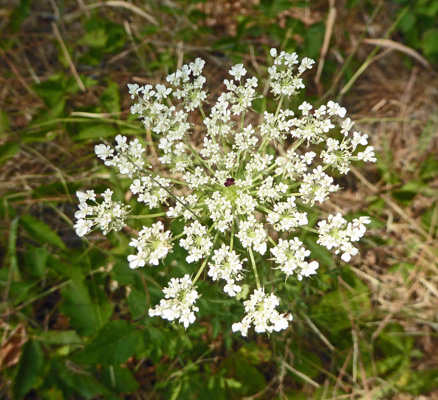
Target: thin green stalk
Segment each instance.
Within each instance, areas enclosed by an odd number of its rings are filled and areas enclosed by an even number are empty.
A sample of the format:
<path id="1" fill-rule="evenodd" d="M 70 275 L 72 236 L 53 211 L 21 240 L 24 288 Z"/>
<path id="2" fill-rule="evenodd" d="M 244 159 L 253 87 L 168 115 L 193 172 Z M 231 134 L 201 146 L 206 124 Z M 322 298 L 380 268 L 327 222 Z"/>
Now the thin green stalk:
<path id="1" fill-rule="evenodd" d="M 200 163 L 214 175 L 214 171 L 209 167 L 199 155 L 190 143 L 186 137 L 184 141 L 185 142 L 195 157 Z"/>
<path id="2" fill-rule="evenodd" d="M 319 233 L 319 229 L 318 231 L 317 229 L 305 226 L 301 226 L 299 227 L 307 231 L 318 234 Z"/>
<path id="3" fill-rule="evenodd" d="M 202 104 L 199 108 L 201 114 L 204 120 L 207 118 L 202 106 Z"/>
<path id="4" fill-rule="evenodd" d="M 256 265 L 253 253 L 251 247 L 249 247 L 249 250 L 251 261 L 253 268 L 254 273 L 256 281 L 257 289 L 261 290 L 261 286 L 260 282 Z"/>
<path id="5" fill-rule="evenodd" d="M 242 132 L 244 127 L 245 112 L 242 112 L 241 123 L 240 131 Z"/>
<path id="6" fill-rule="evenodd" d="M 149 214 L 145 215 L 127 215 L 126 218 L 129 219 L 129 218 L 134 219 L 140 219 L 153 218 L 165 216 L 168 214 L 166 212 L 162 212 L 162 213 Z"/>
<path id="7" fill-rule="evenodd" d="M 268 235 L 268 239 L 273 246 L 275 247 L 277 246 L 277 242 L 276 244 L 275 242 L 270 235 Z"/>
<path id="8" fill-rule="evenodd" d="M 204 269 L 212 254 L 213 250 L 212 250 L 208 256 L 208 257 L 205 258 L 201 266 L 192 282 L 193 282 L 192 285 L 195 285 L 196 281 L 198 280 Z M 219 234 L 217 232 L 213 242 L 212 249 L 214 249 L 215 244 Z"/>
<path id="9" fill-rule="evenodd" d="M 338 98 L 346 93 L 363 72 L 365 71 L 372 62 L 374 57 L 377 53 L 380 50 L 381 46 L 376 46 L 358 70 L 342 89 L 339 94 Z M 401 20 L 406 14 L 409 11 L 410 7 L 408 4 L 399 15 L 395 22 L 391 26 L 385 34 L 383 38 L 384 39 L 388 38 L 395 29 Z"/>
<path id="10" fill-rule="evenodd" d="M 171 241 L 172 241 L 172 242 L 177 240 L 182 237 L 187 233 L 183 232 L 179 234 L 178 235 L 173 237 Z"/>
<path id="11" fill-rule="evenodd" d="M 232 221 L 231 230 L 230 247 L 230 252 L 232 252 L 234 243 L 234 218 Z"/>

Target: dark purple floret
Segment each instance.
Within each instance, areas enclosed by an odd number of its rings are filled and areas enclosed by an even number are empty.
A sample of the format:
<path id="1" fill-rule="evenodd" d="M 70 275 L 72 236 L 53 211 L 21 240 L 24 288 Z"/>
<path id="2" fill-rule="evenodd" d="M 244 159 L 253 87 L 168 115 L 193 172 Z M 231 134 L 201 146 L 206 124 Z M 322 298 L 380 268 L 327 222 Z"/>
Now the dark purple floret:
<path id="1" fill-rule="evenodd" d="M 231 186 L 235 184 L 235 179 L 233 178 L 227 178 L 225 184 L 223 184 L 227 187 Z"/>

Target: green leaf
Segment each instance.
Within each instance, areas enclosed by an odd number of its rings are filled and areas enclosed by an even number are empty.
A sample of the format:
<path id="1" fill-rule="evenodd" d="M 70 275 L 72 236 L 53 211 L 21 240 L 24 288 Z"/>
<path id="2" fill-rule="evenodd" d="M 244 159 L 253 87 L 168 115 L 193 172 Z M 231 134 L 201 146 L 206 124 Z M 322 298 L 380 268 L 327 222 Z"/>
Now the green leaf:
<path id="1" fill-rule="evenodd" d="M 30 215 L 26 215 L 20 218 L 21 224 L 33 238 L 39 241 L 44 243 L 48 243 L 58 247 L 62 249 L 67 249 L 64 243 L 56 232 L 50 228 L 47 224 Z"/>
<path id="2" fill-rule="evenodd" d="M 90 364 L 101 364 L 118 365 L 124 362 L 135 353 L 138 346 L 142 344 L 142 336 L 140 332 L 136 330 L 135 326 L 122 319 L 117 321 L 112 321 L 102 328 L 98 334 L 84 349 L 74 356 L 74 360 L 79 363 Z"/>
<path id="3" fill-rule="evenodd" d="M 128 393 L 133 392 L 138 389 L 138 383 L 134 377 L 129 369 L 116 366 L 111 366 L 109 367 L 104 367 L 102 371 L 102 382 L 112 391 L 118 393 Z"/>
<path id="4" fill-rule="evenodd" d="M 14 381 L 14 398 L 21 398 L 29 392 L 33 385 L 35 380 L 39 374 L 40 369 L 43 363 L 43 353 L 39 344 L 33 340 L 29 340 L 23 347 L 22 353 L 19 364 L 17 374 Z"/>
<path id="5" fill-rule="evenodd" d="M 105 110 L 110 113 L 115 113 L 120 112 L 120 98 L 119 87 L 117 83 L 110 80 L 106 89 L 100 98 L 100 102 Z"/>
<path id="6" fill-rule="evenodd" d="M 243 358 L 240 357 L 236 357 L 234 366 L 237 380 L 242 383 L 242 388 L 247 395 L 254 394 L 266 387 L 266 381 L 263 374 L 253 365 Z"/>
<path id="7" fill-rule="evenodd" d="M 80 44 L 88 46 L 94 48 L 102 48 L 105 46 L 108 39 L 108 36 L 103 28 L 99 28 L 101 29 L 95 29 L 88 32 L 79 40 L 78 39 L 78 44 Z"/>
<path id="8" fill-rule="evenodd" d="M 424 33 L 422 41 L 422 48 L 425 55 L 428 56 L 434 55 L 438 54 L 438 39 L 437 41 L 438 33 L 438 29 L 429 29 Z"/>
<path id="9" fill-rule="evenodd" d="M 0 166 L 7 162 L 8 160 L 17 154 L 20 149 L 20 147 L 17 143 L 13 142 L 8 142 L 0 146 Z M 0 125 L 1 125 L 1 121 L 0 120 Z M 1 118 L 1 113 L 0 116 Z"/>
<path id="10" fill-rule="evenodd" d="M 93 124 L 86 127 L 80 130 L 79 134 L 74 138 L 78 140 L 96 139 L 110 137 L 114 136 L 119 132 L 114 126 L 107 124 Z"/>
<path id="11" fill-rule="evenodd" d="M 76 331 L 72 330 L 68 330 L 64 331 L 54 331 L 40 332 L 36 338 L 48 344 L 62 345 L 71 344 L 79 344 L 83 343 Z"/>
<path id="12" fill-rule="evenodd" d="M 87 373 L 83 373 L 79 374 L 65 369 L 59 374 L 64 383 L 78 393 L 79 393 L 82 398 L 89 399 L 95 398 L 97 396 L 102 396 L 106 399 L 117 399 L 104 385 L 95 379 L 95 377 Z"/>
<path id="13" fill-rule="evenodd" d="M 84 335 L 91 335 L 96 333 L 108 320 L 112 313 L 112 309 L 109 303 L 102 296 L 98 299 L 100 304 L 91 300 L 90 295 L 87 288 L 83 282 L 74 281 L 61 291 L 63 297 L 63 301 L 61 304 L 61 310 L 70 320 L 71 325 L 76 328 L 79 334 Z"/>
<path id="14" fill-rule="evenodd" d="M 4 135 L 10 128 L 10 125 L 9 118 L 7 113 L 0 109 L 0 136 Z"/>
<path id="15" fill-rule="evenodd" d="M 10 16 L 11 26 L 13 32 L 18 32 L 20 29 L 21 25 L 31 13 L 30 8 L 30 0 L 21 0 L 18 5 L 14 8 Z"/>
<path id="16" fill-rule="evenodd" d="M 261 0 L 259 6 L 265 16 L 269 18 L 273 18 L 277 16 L 281 11 L 288 9 L 290 9 L 291 5 L 291 4 L 290 0 Z"/>
<path id="17" fill-rule="evenodd" d="M 32 247 L 25 252 L 26 268 L 29 270 L 30 274 L 36 277 L 43 277 L 45 272 L 47 261 L 48 254 L 46 246 L 41 247 Z"/>
<path id="18" fill-rule="evenodd" d="M 129 296 L 128 301 L 130 310 L 134 319 L 138 318 L 144 315 L 145 315 L 146 311 L 147 300 L 147 296 L 144 292 L 137 289 L 133 288 Z"/>

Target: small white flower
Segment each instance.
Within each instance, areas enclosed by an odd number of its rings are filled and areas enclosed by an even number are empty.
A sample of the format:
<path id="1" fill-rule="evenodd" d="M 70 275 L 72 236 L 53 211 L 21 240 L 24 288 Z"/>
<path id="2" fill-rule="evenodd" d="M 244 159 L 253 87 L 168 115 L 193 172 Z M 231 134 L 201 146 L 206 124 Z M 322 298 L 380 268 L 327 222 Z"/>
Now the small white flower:
<path id="1" fill-rule="evenodd" d="M 373 146 L 367 146 L 364 152 L 359 152 L 358 155 L 359 160 L 362 160 L 366 162 L 376 162 L 377 160 L 375 157 L 374 149 Z"/>
<path id="2" fill-rule="evenodd" d="M 234 76 L 236 80 L 240 80 L 243 76 L 245 76 L 247 72 L 243 65 L 244 64 L 236 64 L 238 65 L 234 65 L 229 72 L 230 75 Z"/>
<path id="3" fill-rule="evenodd" d="M 302 111 L 302 114 L 306 116 L 307 115 L 309 114 L 309 111 L 311 111 L 313 107 L 307 102 L 304 102 L 297 108 Z"/>

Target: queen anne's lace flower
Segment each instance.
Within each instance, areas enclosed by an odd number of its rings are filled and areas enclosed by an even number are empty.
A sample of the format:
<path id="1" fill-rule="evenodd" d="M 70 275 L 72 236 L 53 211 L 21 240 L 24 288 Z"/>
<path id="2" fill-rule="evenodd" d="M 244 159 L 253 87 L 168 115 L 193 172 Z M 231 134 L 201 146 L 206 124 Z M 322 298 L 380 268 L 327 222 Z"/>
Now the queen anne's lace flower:
<path id="1" fill-rule="evenodd" d="M 241 322 L 232 324 L 232 328 L 233 332 L 240 331 L 243 336 L 247 336 L 249 327 L 253 325 L 257 333 L 277 331 L 285 330 L 288 326 L 288 321 L 292 320 L 292 314 L 279 314 L 276 308 L 279 304 L 278 298 L 274 294 L 266 295 L 263 289 L 257 289 L 250 297 L 250 299 L 244 302 L 246 315 Z"/>
<path id="2" fill-rule="evenodd" d="M 350 243 L 358 240 L 363 236 L 366 231 L 365 224 L 369 224 L 371 221 L 369 217 L 360 217 L 359 219 L 355 219 L 351 222 L 347 222 L 339 212 L 335 215 L 329 215 L 327 220 L 320 221 L 318 224 L 319 230 L 319 238 L 317 243 L 322 245 L 329 249 L 335 248 L 335 254 L 343 252 L 341 258 L 346 262 L 350 261 L 352 255 L 356 255 L 359 250 Z"/>
<path id="3" fill-rule="evenodd" d="M 224 292 L 231 296 L 235 296 L 237 292 L 241 292 L 241 287 L 235 283 L 243 279 L 243 276 L 241 272 L 243 267 L 242 262 L 247 260 L 240 260 L 235 251 L 230 249 L 227 245 L 223 244 L 221 248 L 215 250 L 212 258 L 213 262 L 209 264 L 209 269 L 208 274 L 214 282 L 219 279 L 225 280 L 227 282 L 224 288 Z"/>
<path id="4" fill-rule="evenodd" d="M 160 259 L 164 259 L 171 250 L 172 249 L 171 236 L 171 232 L 169 231 L 164 232 L 164 224 L 160 221 L 157 223 L 152 225 L 152 227 L 144 227 L 139 233 L 137 239 L 131 239 L 130 246 L 137 248 L 137 254 L 128 256 L 129 266 L 132 268 L 143 267 L 145 264 L 158 265 Z"/>
<path id="5" fill-rule="evenodd" d="M 169 283 L 167 288 L 163 289 L 166 298 L 161 300 L 159 305 L 149 311 L 149 316 L 160 316 L 164 319 L 171 321 L 178 319 L 184 326 L 186 328 L 195 321 L 196 317 L 194 313 L 200 310 L 194 304 L 199 296 L 193 285 L 189 275 L 186 275 L 182 278 L 172 278 Z"/>
<path id="6" fill-rule="evenodd" d="M 74 227 L 78 236 L 82 237 L 91 231 L 94 226 L 95 226 L 102 230 L 104 235 L 105 235 L 112 230 L 119 231 L 126 226 L 125 219 L 130 210 L 128 206 L 123 205 L 122 203 L 113 201 L 112 196 L 113 192 L 108 188 L 102 195 L 103 199 L 104 199 L 102 203 L 96 203 L 96 196 L 93 190 L 90 190 L 85 193 L 79 191 L 76 193 L 79 200 L 79 209 L 75 214 L 77 221 Z M 87 201 L 91 201 L 95 205 L 90 205 Z"/>
<path id="7" fill-rule="evenodd" d="M 207 232 L 207 228 L 199 223 L 198 221 L 194 221 L 191 225 L 185 226 L 184 231 L 186 238 L 180 239 L 180 246 L 187 250 L 189 254 L 186 258 L 186 262 L 190 263 L 198 261 L 209 253 L 211 248 L 213 244 Z"/>
<path id="8" fill-rule="evenodd" d="M 316 273 L 316 269 L 318 269 L 319 265 L 316 261 L 308 262 L 304 260 L 310 255 L 310 251 L 304 248 L 302 242 L 296 237 L 292 240 L 287 241 L 280 238 L 277 246 L 270 250 L 275 258 L 275 262 L 279 265 L 280 270 L 288 276 L 293 275 L 296 270 L 297 279 L 301 281 L 303 276 L 307 277 Z"/>
<path id="9" fill-rule="evenodd" d="M 292 315 L 283 315 L 275 310 L 280 302 L 274 294 L 266 295 L 259 277 L 283 275 L 300 279 L 316 274 L 320 266 L 298 238 L 318 233 L 317 243 L 332 250 L 347 262 L 359 251 L 353 244 L 364 235 L 368 217 L 361 217 L 348 223 L 339 213 L 317 223 L 317 228 L 308 225 L 316 220 L 308 216 L 308 208 L 324 202 L 341 187 L 335 182 L 333 171 L 346 175 L 352 161 L 372 162 L 376 160 L 373 147 L 368 145 L 368 136 L 358 131 L 342 106 L 332 101 L 315 108 L 305 100 L 293 110 L 282 108 L 289 98 L 305 87 L 301 76 L 315 64 L 313 60 L 305 58 L 300 61 L 297 54 L 271 49 L 273 64 L 268 70 L 270 90 L 278 101 L 276 109 L 267 111 L 258 119 L 251 116 L 254 101 L 259 98 L 258 81 L 241 63 L 229 69 L 230 78 L 224 81 L 225 91 L 207 103 L 206 79 L 202 74 L 206 62 L 199 58 L 169 75 L 166 84 L 140 86 L 136 84 L 128 85 L 130 96 L 136 100 L 130 112 L 137 115 L 157 140 L 158 159 L 162 168 L 150 169 L 142 142 L 117 135 L 115 148 L 106 143 L 95 146 L 96 155 L 108 166 L 113 166 L 131 179 L 130 191 L 139 202 L 173 220 L 178 219 L 184 223 L 184 228 L 173 238 L 166 221 L 144 227 L 130 243 L 136 252 L 128 257 L 130 268 L 163 263 L 174 242 L 187 251 L 186 263 L 199 263 L 199 271 L 193 270 L 193 282 L 188 276 L 170 281 L 163 300 L 149 313 L 170 320 L 178 320 L 186 327 L 195 320 L 196 282 L 199 277 L 207 275 L 214 281 L 224 282 L 223 291 L 230 296 L 246 296 L 242 283 L 254 286 L 253 275 L 257 289 L 244 303 L 246 316 L 232 328 L 247 336 L 249 327 L 253 325 L 257 333 L 285 330 Z M 94 191 L 78 192 L 80 204 L 75 228 L 79 236 L 85 235 L 96 226 L 105 232 L 124 228 L 129 208 L 111 200 L 112 191 L 104 192 L 104 202 L 98 204 Z M 193 122 L 201 118 L 204 123 L 195 127 Z M 272 272 L 261 271 L 272 265 Z M 130 216 L 145 219 L 148 215 Z M 208 274 L 201 274 L 207 266 Z"/>

